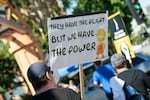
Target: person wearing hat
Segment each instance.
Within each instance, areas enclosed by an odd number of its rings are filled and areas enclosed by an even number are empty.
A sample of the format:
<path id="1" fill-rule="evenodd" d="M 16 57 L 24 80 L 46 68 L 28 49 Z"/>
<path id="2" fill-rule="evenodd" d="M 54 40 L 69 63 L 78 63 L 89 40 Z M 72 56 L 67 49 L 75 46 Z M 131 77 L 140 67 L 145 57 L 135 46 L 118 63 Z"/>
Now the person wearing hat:
<path id="1" fill-rule="evenodd" d="M 66 88 L 57 88 L 54 78 L 52 74 L 53 74 L 50 67 L 48 65 L 43 62 L 37 62 L 32 64 L 31 64 L 28 69 L 27 71 L 27 75 L 29 80 L 32 84 L 34 89 L 35 89 L 36 94 L 30 98 L 32 99 L 30 100 L 81 100 L 80 96 L 74 91 L 70 89 Z"/>
<path id="2" fill-rule="evenodd" d="M 115 76 L 110 79 L 110 83 L 113 93 L 114 100 L 125 100 L 125 95 L 123 91 L 123 86 L 126 85 L 130 85 L 136 89 L 141 95 L 145 97 L 145 100 L 150 100 L 150 99 L 147 99 L 147 95 L 149 95 L 147 91 L 150 87 L 149 87 L 145 84 L 145 80 L 147 76 L 148 77 L 144 72 L 138 69 L 128 69 L 127 67 L 127 63 L 125 58 L 122 54 L 118 54 L 116 53 L 111 56 L 111 62 L 112 66 L 116 69 L 117 73 L 117 76 Z"/>

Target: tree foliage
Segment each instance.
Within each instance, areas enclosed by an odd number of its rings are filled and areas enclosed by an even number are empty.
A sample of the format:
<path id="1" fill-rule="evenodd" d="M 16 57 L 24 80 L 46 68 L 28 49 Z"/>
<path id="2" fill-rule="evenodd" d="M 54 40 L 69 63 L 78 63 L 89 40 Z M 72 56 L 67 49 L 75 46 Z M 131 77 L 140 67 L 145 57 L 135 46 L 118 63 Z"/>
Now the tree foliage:
<path id="1" fill-rule="evenodd" d="M 87 0 L 76 0 L 77 5 L 74 9 L 73 14 L 81 14 L 85 13 L 100 12 L 108 10 L 109 14 L 110 15 L 111 15 L 119 11 L 121 16 L 122 16 L 123 19 L 127 28 L 129 35 L 131 32 L 131 26 L 129 22 L 130 22 L 132 18 L 131 15 L 131 14 L 124 0 L 89 0 L 91 1 Z M 71 5 L 72 1 L 76 1 L 74 0 L 63 0 L 63 3 L 65 7 L 64 6 L 65 11 L 67 8 L 71 8 Z"/>
<path id="2" fill-rule="evenodd" d="M 65 13 L 62 8 L 61 8 L 56 0 L 9 0 L 11 1 L 15 4 L 18 11 L 21 15 L 27 24 L 28 24 L 32 31 L 35 37 L 39 37 L 40 41 L 40 45 L 43 52 L 43 55 L 48 49 L 48 43 L 47 22 L 47 18 L 51 17 L 62 16 L 60 15 L 65 15 Z M 16 61 L 12 53 L 11 55 L 8 50 L 9 49 L 9 45 L 6 43 L 2 43 L 4 42 L 0 41 L 0 78 L 1 76 L 0 83 L 0 87 L 2 87 L 6 90 L 9 87 L 14 83 L 15 84 L 14 80 L 12 80 L 16 77 L 14 76 L 19 73 L 20 76 L 20 71 Z M 4 5 L 0 3 L 0 6 Z M 15 86 L 14 84 L 13 86 Z"/>
<path id="3" fill-rule="evenodd" d="M 25 20 L 31 27 L 31 29 L 35 30 L 34 31 L 34 32 L 38 32 L 40 34 L 37 34 L 44 37 L 45 34 L 47 34 L 47 18 L 54 17 L 62 15 L 65 15 L 66 14 L 60 6 L 58 2 L 55 0 L 23 0 L 25 1 L 19 0 L 15 0 L 15 2 L 19 9 L 19 12 L 21 12 L 21 14 Z"/>
<path id="4" fill-rule="evenodd" d="M 1 40 L 0 43 L 0 49 L 1 47 L 0 52 L 0 75 L 1 79 L 0 82 L 0 86 L 6 89 L 11 86 L 11 83 L 13 83 L 13 79 L 15 78 L 15 75 L 18 71 L 17 72 L 18 68 L 17 64 L 16 62 L 13 56 L 13 55 L 8 52 L 9 45 L 8 44 L 4 44 Z"/>
<path id="5" fill-rule="evenodd" d="M 61 8 L 59 2 L 58 4 L 57 0 L 22 0 L 24 1 L 20 0 L 14 0 L 16 4 L 19 9 L 18 9 L 21 14 L 23 18 L 29 25 L 32 30 L 32 32 L 33 32 L 35 36 L 40 38 L 40 45 L 42 50 L 44 54 L 47 52 L 48 48 L 48 35 L 47 30 L 48 32 L 47 25 L 47 19 L 52 17 L 63 16 L 61 15 L 66 15 L 65 11 Z"/>

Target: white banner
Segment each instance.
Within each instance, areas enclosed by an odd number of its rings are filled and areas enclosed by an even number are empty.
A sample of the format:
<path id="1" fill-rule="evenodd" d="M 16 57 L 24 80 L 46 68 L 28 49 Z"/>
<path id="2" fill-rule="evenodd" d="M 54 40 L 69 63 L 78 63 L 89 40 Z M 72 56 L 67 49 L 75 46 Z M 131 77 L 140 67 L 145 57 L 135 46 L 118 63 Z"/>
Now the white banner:
<path id="1" fill-rule="evenodd" d="M 50 66 L 55 68 L 56 69 L 63 67 L 70 66 L 77 64 L 83 64 L 83 63 L 95 61 L 103 58 L 108 57 L 108 23 L 107 16 L 108 16 L 107 12 L 103 12 L 105 13 L 99 13 L 95 14 L 85 15 L 73 17 L 60 18 L 52 19 L 49 18 L 48 21 L 48 30 L 49 42 L 50 62 Z"/>

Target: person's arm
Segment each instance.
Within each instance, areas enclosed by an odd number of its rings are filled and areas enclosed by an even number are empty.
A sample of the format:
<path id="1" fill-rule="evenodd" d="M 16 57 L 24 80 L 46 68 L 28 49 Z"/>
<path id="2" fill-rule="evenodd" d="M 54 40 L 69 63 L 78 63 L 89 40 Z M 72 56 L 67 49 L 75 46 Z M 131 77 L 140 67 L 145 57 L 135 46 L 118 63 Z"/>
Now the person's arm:
<path id="1" fill-rule="evenodd" d="M 102 88 L 102 84 L 99 82 L 99 78 L 101 78 L 97 76 L 97 72 L 94 72 L 92 77 L 93 85 L 94 87 L 98 88 Z"/>
<path id="2" fill-rule="evenodd" d="M 102 88 L 103 86 L 100 82 L 100 85 L 98 82 L 94 81 L 93 84 L 94 87 L 98 88 Z"/>

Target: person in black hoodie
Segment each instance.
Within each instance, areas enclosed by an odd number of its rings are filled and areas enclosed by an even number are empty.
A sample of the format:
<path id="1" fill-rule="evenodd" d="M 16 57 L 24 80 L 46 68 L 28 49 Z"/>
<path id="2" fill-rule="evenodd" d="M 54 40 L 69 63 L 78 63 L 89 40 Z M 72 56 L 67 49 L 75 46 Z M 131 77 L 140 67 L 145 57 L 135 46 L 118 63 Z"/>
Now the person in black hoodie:
<path id="1" fill-rule="evenodd" d="M 32 99 L 30 100 L 81 100 L 80 95 L 76 93 L 76 92 L 71 89 L 67 88 L 57 88 L 54 78 L 52 74 L 51 68 L 48 66 L 43 62 L 38 62 L 31 64 L 28 69 L 27 74 L 29 80 L 32 84 L 34 89 L 35 89 L 36 94 L 30 98 Z"/>

